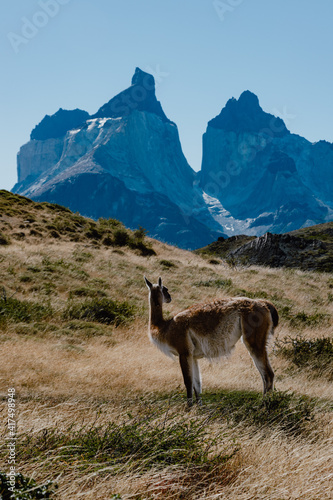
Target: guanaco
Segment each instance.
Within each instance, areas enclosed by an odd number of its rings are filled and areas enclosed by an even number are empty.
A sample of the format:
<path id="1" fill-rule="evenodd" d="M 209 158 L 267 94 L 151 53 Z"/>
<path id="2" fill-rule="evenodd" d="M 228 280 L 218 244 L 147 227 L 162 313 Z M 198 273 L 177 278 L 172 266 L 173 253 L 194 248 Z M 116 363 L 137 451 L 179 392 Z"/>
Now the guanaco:
<path id="1" fill-rule="evenodd" d="M 241 337 L 252 359 L 262 378 L 263 384 L 263 394 L 273 389 L 274 374 L 269 361 L 267 351 L 268 338 L 274 333 L 274 329 L 278 324 L 279 317 L 276 309 L 272 303 L 266 300 L 241 297 L 216 299 L 212 302 L 195 305 L 177 314 L 172 319 L 164 320 L 162 307 L 164 303 L 171 303 L 171 297 L 161 278 L 154 285 L 144 276 L 149 292 L 150 317 L 148 333 L 151 341 L 165 354 L 173 358 L 178 355 L 187 394 L 187 402 L 190 407 L 193 402 L 193 388 L 195 393 L 197 403 L 201 405 L 201 395 L 202 387 L 198 359 L 203 358 L 213 359 L 229 355 L 237 342 Z"/>

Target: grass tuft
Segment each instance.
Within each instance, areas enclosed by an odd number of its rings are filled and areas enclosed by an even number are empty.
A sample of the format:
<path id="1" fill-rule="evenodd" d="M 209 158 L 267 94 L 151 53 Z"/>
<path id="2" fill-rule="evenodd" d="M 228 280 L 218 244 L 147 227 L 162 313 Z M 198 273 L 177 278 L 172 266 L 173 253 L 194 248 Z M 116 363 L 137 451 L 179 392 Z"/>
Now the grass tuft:
<path id="1" fill-rule="evenodd" d="M 230 423 L 237 424 L 244 423 L 261 428 L 266 427 L 278 427 L 290 434 L 301 434 L 309 430 L 307 424 L 313 420 L 315 413 L 315 402 L 309 398 L 304 396 L 298 396 L 286 392 L 276 391 L 269 393 L 263 398 L 261 394 L 241 391 L 224 391 L 218 394 L 214 393 L 205 395 L 205 401 L 209 410 L 214 409 L 216 418 L 226 419 Z"/>
<path id="2" fill-rule="evenodd" d="M 110 422 L 104 425 L 96 425 L 84 426 L 75 430 L 72 425 L 61 432 L 56 429 L 46 429 L 34 434 L 21 434 L 18 446 L 18 456 L 20 460 L 33 457 L 37 459 L 42 456 L 52 455 L 63 461 L 70 463 L 81 462 L 83 466 L 88 462 L 101 463 L 115 466 L 115 471 L 123 464 L 145 470 L 155 467 L 183 465 L 190 466 L 208 464 L 226 463 L 237 450 L 236 446 L 231 453 L 227 454 L 220 452 L 212 453 L 222 436 L 208 437 L 206 425 L 194 418 L 190 419 L 184 417 L 170 416 L 167 412 L 156 419 L 153 415 L 145 415 L 133 418 L 130 414 L 128 421 L 121 423 Z"/>
<path id="3" fill-rule="evenodd" d="M 314 339 L 305 339 L 301 337 L 294 338 L 288 337 L 288 338 L 276 343 L 277 350 L 277 354 L 280 355 L 289 360 L 296 366 L 300 368 L 306 368 L 310 370 L 314 376 L 322 376 L 331 380 L 333 380 L 333 341 L 331 338 L 325 337 Z"/>
<path id="4" fill-rule="evenodd" d="M 8 236 L 1 232 L 0 233 L 0 245 L 8 245 L 10 244 L 10 240 Z"/>
<path id="5" fill-rule="evenodd" d="M 64 317 L 67 319 L 76 319 L 107 324 L 113 324 L 117 326 L 124 323 L 133 318 L 135 310 L 134 306 L 127 301 L 121 302 L 106 298 L 93 298 L 82 303 L 74 304 L 70 304 L 64 312 Z"/>
<path id="6" fill-rule="evenodd" d="M 52 310 L 50 306 L 32 302 L 11 298 L 5 299 L 3 297 L 0 301 L 0 321 L 25 322 L 40 321 L 38 320 L 44 319 L 52 314 Z"/>
<path id="7" fill-rule="evenodd" d="M 232 281 L 229 277 L 224 279 L 220 278 L 218 279 L 213 279 L 204 281 L 202 280 L 198 282 L 194 283 L 194 286 L 201 287 L 199 286 L 208 287 L 220 288 L 223 289 L 228 288 L 232 286 Z"/>
<path id="8" fill-rule="evenodd" d="M 159 263 L 165 271 L 166 270 L 173 268 L 177 268 L 178 266 L 173 262 L 169 260 L 163 259 L 159 261 Z"/>
<path id="9" fill-rule="evenodd" d="M 15 492 L 12 491 L 11 478 L 4 473 L 0 471 L 0 496 L 1 500 L 28 500 L 51 499 L 55 493 L 56 486 L 49 481 L 42 485 L 38 485 L 34 479 L 25 476 L 20 473 L 15 473 Z"/>

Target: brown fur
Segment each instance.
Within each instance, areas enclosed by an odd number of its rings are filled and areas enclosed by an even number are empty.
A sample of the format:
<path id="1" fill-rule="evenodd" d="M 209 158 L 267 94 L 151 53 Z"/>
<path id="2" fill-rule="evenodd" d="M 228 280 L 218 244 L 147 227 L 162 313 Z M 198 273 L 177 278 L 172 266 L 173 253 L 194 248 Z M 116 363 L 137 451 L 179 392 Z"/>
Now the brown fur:
<path id="1" fill-rule="evenodd" d="M 229 355 L 241 336 L 263 380 L 263 393 L 273 389 L 274 374 L 269 362 L 267 352 L 267 342 L 278 323 L 278 314 L 273 304 L 265 300 L 257 300 L 241 297 L 226 299 L 219 299 L 209 303 L 195 305 L 181 312 L 169 320 L 164 320 L 162 309 L 163 302 L 170 302 L 171 298 L 166 287 L 163 287 L 161 277 L 158 284 L 153 285 L 145 278 L 147 286 L 150 291 L 150 311 L 149 334 L 151 341 L 166 354 L 172 356 L 178 356 L 180 363 L 187 392 L 188 403 L 192 404 L 192 394 L 194 389 L 197 400 L 200 404 L 201 385 L 198 359 L 205 357 L 211 359 Z"/>

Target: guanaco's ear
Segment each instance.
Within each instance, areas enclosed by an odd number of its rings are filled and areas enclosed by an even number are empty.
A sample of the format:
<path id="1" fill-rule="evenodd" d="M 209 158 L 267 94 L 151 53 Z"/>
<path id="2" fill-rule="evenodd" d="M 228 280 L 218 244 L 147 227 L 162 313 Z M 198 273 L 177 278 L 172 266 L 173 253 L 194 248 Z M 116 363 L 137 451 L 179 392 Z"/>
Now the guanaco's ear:
<path id="1" fill-rule="evenodd" d="M 147 288 L 150 289 L 152 288 L 152 284 L 144 275 L 144 278 Z"/>
<path id="2" fill-rule="evenodd" d="M 161 277 L 159 277 L 158 282 L 159 287 L 162 288 L 162 281 Z"/>

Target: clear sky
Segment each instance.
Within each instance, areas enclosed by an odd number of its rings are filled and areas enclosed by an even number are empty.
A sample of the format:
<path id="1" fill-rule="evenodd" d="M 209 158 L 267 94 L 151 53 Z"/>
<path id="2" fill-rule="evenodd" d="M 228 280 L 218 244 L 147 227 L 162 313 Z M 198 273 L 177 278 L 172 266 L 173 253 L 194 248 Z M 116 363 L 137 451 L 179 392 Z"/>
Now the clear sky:
<path id="1" fill-rule="evenodd" d="M 184 152 L 191 166 L 197 171 L 201 164 L 202 136 L 210 119 L 217 115 L 230 97 L 237 97 L 246 89 L 256 93 L 264 110 L 282 116 L 290 130 L 314 142 L 323 139 L 333 142 L 333 49 L 333 0 L 50 0 L 2 0 L 0 8 L 1 120 L 0 188 L 11 189 L 16 181 L 16 155 L 21 145 L 27 142 L 32 128 L 47 114 L 52 114 L 60 108 L 69 109 L 80 108 L 92 113 L 117 93 L 129 86 L 136 66 L 157 76 L 157 95 L 167 116 L 177 123 Z"/>

